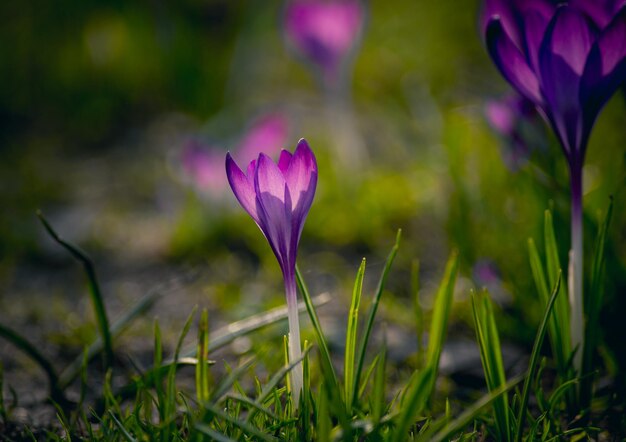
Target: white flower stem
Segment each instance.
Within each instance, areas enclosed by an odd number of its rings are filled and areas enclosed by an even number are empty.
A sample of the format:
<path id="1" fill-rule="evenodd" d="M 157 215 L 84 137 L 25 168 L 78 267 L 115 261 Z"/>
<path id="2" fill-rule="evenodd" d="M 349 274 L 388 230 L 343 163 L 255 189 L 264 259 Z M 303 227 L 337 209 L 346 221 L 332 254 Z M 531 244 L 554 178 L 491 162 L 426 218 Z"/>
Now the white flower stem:
<path id="1" fill-rule="evenodd" d="M 578 371 L 578 375 L 585 375 L 582 372 L 582 358 L 584 335 L 583 282 L 583 239 L 582 182 L 582 169 L 574 167 L 571 172 L 571 247 L 569 255 L 568 284 L 569 299 L 571 308 L 570 325 L 572 344 L 572 349 L 576 350 L 574 361 L 574 368 Z"/>
<path id="2" fill-rule="evenodd" d="M 288 313 L 289 332 L 288 339 L 289 360 L 293 361 L 301 358 L 302 353 L 301 351 L 300 338 L 299 317 L 297 301 L 297 295 L 295 277 L 285 276 L 285 285 Z M 299 407 L 299 398 L 303 383 L 303 374 L 302 363 L 298 363 L 290 373 L 291 390 L 295 409 Z"/>

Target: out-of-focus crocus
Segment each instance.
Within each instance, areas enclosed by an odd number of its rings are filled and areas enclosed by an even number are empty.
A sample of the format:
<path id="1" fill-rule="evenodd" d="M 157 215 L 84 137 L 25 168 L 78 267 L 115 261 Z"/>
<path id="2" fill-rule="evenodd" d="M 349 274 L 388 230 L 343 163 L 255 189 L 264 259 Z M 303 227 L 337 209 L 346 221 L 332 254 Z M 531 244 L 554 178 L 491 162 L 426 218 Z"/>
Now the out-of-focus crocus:
<path id="1" fill-rule="evenodd" d="M 223 153 L 220 149 L 215 148 L 205 145 L 198 140 L 192 139 L 187 142 L 183 148 L 181 161 L 184 174 L 196 187 L 199 191 L 208 193 L 215 198 L 223 194 L 227 186 L 227 182 L 222 163 Z"/>
<path id="2" fill-rule="evenodd" d="M 224 171 L 223 162 L 224 149 L 218 147 L 207 145 L 193 138 L 187 142 L 183 148 L 181 162 L 184 173 L 201 192 L 217 198 L 223 195 L 227 187 L 227 179 Z M 286 143 L 289 135 L 289 121 L 285 116 L 279 113 L 270 113 L 261 116 L 253 121 L 250 126 L 233 149 L 233 156 L 240 162 L 247 163 L 263 152 L 270 156 L 275 156 Z"/>
<path id="3" fill-rule="evenodd" d="M 582 286 L 582 170 L 586 148 L 593 125 L 601 109 L 626 78 L 626 0 L 565 0 L 557 2 L 546 0 L 486 0 L 482 18 L 482 24 L 489 53 L 502 74 L 513 87 L 540 109 L 558 137 L 568 161 L 570 170 L 572 209 L 572 242 L 569 271 L 569 291 L 571 311 L 572 346 L 577 349 L 575 365 L 580 368 L 584 329 Z"/>
<path id="4" fill-rule="evenodd" d="M 277 164 L 263 152 L 249 164 L 245 173 L 239 167 L 229 153 L 226 157 L 226 172 L 229 183 L 238 201 L 254 220 L 264 234 L 278 261 L 283 273 L 288 311 L 289 333 L 289 357 L 292 361 L 300 358 L 301 354 L 295 270 L 298 245 L 306 217 L 313 201 L 317 182 L 317 166 L 315 157 L 306 141 L 302 138 L 293 154 L 283 149 Z M 291 378 L 294 401 L 297 408 L 302 384 L 302 367 L 299 363 L 292 372 Z"/>
<path id="5" fill-rule="evenodd" d="M 533 132 L 538 118 L 538 114 L 533 103 L 523 97 L 516 94 L 512 94 L 498 100 L 492 100 L 488 102 L 485 108 L 485 115 L 489 124 L 500 136 L 506 145 L 503 155 L 506 164 L 512 169 L 518 169 L 527 159 L 533 147 L 534 142 L 540 142 L 532 139 Z"/>
<path id="6" fill-rule="evenodd" d="M 250 127 L 239 141 L 235 150 L 235 158 L 244 163 L 247 163 L 258 156 L 262 152 L 272 157 L 285 147 L 289 136 L 289 120 L 282 113 L 265 114 L 254 120 Z"/>
<path id="7" fill-rule="evenodd" d="M 336 81 L 342 65 L 355 45 L 364 21 L 364 9 L 359 0 L 294 0 L 287 3 L 285 14 L 285 31 L 288 42 L 307 59 L 322 71 L 325 81 L 332 83 Z"/>

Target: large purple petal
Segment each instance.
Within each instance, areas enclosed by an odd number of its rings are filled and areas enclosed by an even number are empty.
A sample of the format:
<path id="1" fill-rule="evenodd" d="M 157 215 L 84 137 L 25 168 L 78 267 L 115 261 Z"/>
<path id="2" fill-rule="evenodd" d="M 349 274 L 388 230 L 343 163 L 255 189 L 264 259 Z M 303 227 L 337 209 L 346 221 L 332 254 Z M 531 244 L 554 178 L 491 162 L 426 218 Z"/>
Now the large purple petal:
<path id="1" fill-rule="evenodd" d="M 581 100 L 584 106 L 585 122 L 590 129 L 602 107 L 626 79 L 626 7 L 624 7 L 602 33 L 592 48 L 586 64 L 581 86 Z"/>
<path id="2" fill-rule="evenodd" d="M 486 41 L 488 50 L 492 58 L 504 77 L 524 96 L 536 104 L 541 105 L 543 101 L 540 90 L 538 81 L 536 76 L 527 63 L 524 56 L 505 32 L 500 18 L 495 18 L 490 21 L 487 27 Z"/>
<path id="3" fill-rule="evenodd" d="M 259 223 L 280 263 L 283 272 L 289 271 L 290 262 L 289 262 L 292 225 L 291 213 L 292 209 L 291 199 L 284 176 L 276 164 L 266 155 L 260 153 L 257 165 L 254 184 L 255 184 L 257 209 L 261 222 Z"/>
<path id="4" fill-rule="evenodd" d="M 293 200 L 293 232 L 292 243 L 296 244 L 299 239 L 303 228 L 304 222 L 312 203 L 316 189 L 317 181 L 317 166 L 315 157 L 306 140 L 301 139 L 298 144 L 291 161 L 289 169 L 286 175 L 287 185 Z"/>
<path id="5" fill-rule="evenodd" d="M 278 163 L 278 167 L 284 175 L 285 175 L 289 167 L 290 162 L 292 157 L 292 154 L 288 151 L 283 149 L 280 154 L 280 155 Z"/>
<path id="6" fill-rule="evenodd" d="M 540 51 L 539 58 L 541 86 L 547 102 L 544 108 L 571 162 L 575 153 L 580 153 L 584 140 L 582 113 L 582 104 L 580 100 L 580 89 L 581 79 L 593 40 L 592 30 L 584 15 L 577 10 L 564 5 L 560 7 L 550 23 L 546 32 Z"/>
<path id="7" fill-rule="evenodd" d="M 256 195 L 253 183 L 250 178 L 244 174 L 232 158 L 229 152 L 226 156 L 226 174 L 231 188 L 237 199 L 243 208 L 247 211 L 257 224 L 259 224 L 259 218 L 256 206 Z"/>
<path id="8" fill-rule="evenodd" d="M 522 51 L 523 45 L 523 34 L 520 28 L 519 23 L 518 14 L 513 3 L 507 0 L 486 0 L 481 15 L 481 30 L 483 35 L 487 35 L 487 31 L 490 23 L 493 19 L 499 19 L 501 23 L 504 32 L 515 45 Z"/>

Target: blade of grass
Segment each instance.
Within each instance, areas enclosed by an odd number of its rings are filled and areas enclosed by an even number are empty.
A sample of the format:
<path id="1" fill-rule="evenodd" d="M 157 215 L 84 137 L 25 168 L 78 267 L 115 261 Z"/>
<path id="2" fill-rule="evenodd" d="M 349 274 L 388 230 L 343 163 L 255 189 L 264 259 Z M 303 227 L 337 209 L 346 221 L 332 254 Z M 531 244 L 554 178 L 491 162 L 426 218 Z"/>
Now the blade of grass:
<path id="1" fill-rule="evenodd" d="M 165 406 L 165 414 L 167 418 L 171 423 L 169 433 L 172 434 L 175 430 L 172 425 L 174 424 L 173 420 L 176 413 L 176 387 L 175 380 L 177 369 L 177 365 L 182 344 L 190 329 L 192 322 L 197 310 L 197 306 L 194 306 L 184 325 L 181 333 L 177 342 L 173 359 L 173 363 L 169 366 L 167 378 L 167 390 Z"/>
<path id="2" fill-rule="evenodd" d="M 211 339 L 208 346 L 208 352 L 209 354 L 231 343 L 238 338 L 267 326 L 272 325 L 287 319 L 287 306 L 275 308 L 259 314 L 256 314 L 242 320 L 234 322 L 211 332 Z M 318 307 L 322 306 L 328 303 L 331 299 L 329 293 L 322 293 L 311 300 L 311 304 Z M 195 356 L 197 349 L 195 344 L 184 348 L 180 353 L 184 356 Z M 300 313 L 304 312 L 307 308 L 303 302 L 298 304 L 298 309 Z"/>
<path id="3" fill-rule="evenodd" d="M 317 314 L 308 290 L 303 279 L 298 266 L 296 264 L 296 276 L 298 285 L 303 297 L 310 319 L 315 331 L 320 355 L 320 359 L 323 372 L 324 381 L 327 389 L 334 397 L 338 399 L 344 411 L 339 413 L 343 418 L 345 413 L 345 405 L 340 397 L 340 389 L 338 379 L 333 366 L 332 361 L 325 337 L 322 330 Z"/>
<path id="4" fill-rule="evenodd" d="M 429 388 L 432 393 L 438 369 L 440 357 L 447 331 L 447 325 L 452 305 L 455 285 L 457 277 L 459 260 L 457 251 L 453 251 L 447 263 L 443 279 L 436 296 L 430 328 L 429 339 L 426 355 L 426 366 L 432 370 L 432 383 Z"/>
<path id="5" fill-rule="evenodd" d="M 452 436 L 458 433 L 468 426 L 482 411 L 482 409 L 489 405 L 501 395 L 506 393 L 517 385 L 523 378 L 523 376 L 518 376 L 496 390 L 487 394 L 474 403 L 456 418 L 450 422 L 445 427 L 434 434 L 428 431 L 423 434 L 418 440 L 420 441 L 439 442 L 452 439 Z M 438 428 L 435 424 L 433 427 Z"/>
<path id="6" fill-rule="evenodd" d="M 161 296 L 159 292 L 151 292 L 143 297 L 129 310 L 111 325 L 110 333 L 113 340 L 123 334 L 134 320 L 149 310 Z M 83 355 L 81 354 L 69 365 L 62 371 L 59 377 L 59 388 L 64 391 L 80 374 L 81 366 L 83 362 Z M 87 348 L 87 357 L 88 361 L 92 360 L 103 350 L 104 346 L 100 336 Z"/>
<path id="7" fill-rule="evenodd" d="M 238 367 L 228 374 L 216 387 L 212 393 L 210 399 L 207 403 L 217 403 L 224 394 L 229 390 L 242 374 L 246 371 L 252 366 L 256 359 L 254 358 L 250 358 L 245 361 Z"/>
<path id="8" fill-rule="evenodd" d="M 239 420 L 236 418 L 223 411 L 216 405 L 210 403 L 206 403 L 202 405 L 208 413 L 217 417 L 220 419 L 233 425 L 243 432 L 253 436 L 260 440 L 268 442 L 278 441 L 278 439 L 263 432 L 247 422 Z"/>
<path id="9" fill-rule="evenodd" d="M 598 344 L 599 334 L 599 314 L 603 302 L 604 294 L 603 286 L 604 280 L 604 273 L 605 251 L 608 239 L 608 231 L 612 217 L 613 207 L 613 198 L 611 197 L 605 218 L 599 230 L 596 241 L 592 265 L 590 292 L 585 298 L 585 311 L 587 318 L 587 322 L 585 330 L 585 336 L 582 359 L 583 359 L 582 372 L 579 374 L 585 377 L 581 381 L 580 388 L 581 408 L 584 409 L 588 408 L 592 398 L 593 380 L 593 376 L 585 376 L 593 371 L 593 358 L 595 350 Z"/>
<path id="10" fill-rule="evenodd" d="M 115 425 L 118 429 L 123 437 L 127 442 L 135 442 L 136 440 L 128 431 L 115 415 L 115 414 L 112 410 L 108 410 L 110 418 L 111 418 Z"/>
<path id="11" fill-rule="evenodd" d="M 210 437 L 212 441 L 213 440 L 217 442 L 236 442 L 236 440 L 229 437 L 213 429 L 205 424 L 199 423 L 194 426 L 196 431 Z M 199 440 L 203 440 L 200 437 Z"/>
<path id="12" fill-rule="evenodd" d="M 486 291 L 479 295 L 472 293 L 471 301 L 476 333 L 487 386 L 490 392 L 496 391 L 506 383 L 506 378 L 503 365 L 500 343 L 491 302 Z M 509 421 L 509 408 L 507 395 L 503 393 L 494 403 L 494 415 L 497 434 L 496 440 L 510 441 L 512 436 Z"/>
<path id="13" fill-rule="evenodd" d="M 196 394 L 197 400 L 201 403 L 209 399 L 209 377 L 208 368 L 205 362 L 208 360 L 208 345 L 209 341 L 208 324 L 208 313 L 207 309 L 203 309 L 200 320 L 198 330 L 197 357 L 198 361 L 195 372 L 196 386 Z"/>
<path id="14" fill-rule="evenodd" d="M 358 270 L 353 290 L 351 304 L 348 319 L 344 360 L 344 395 L 346 403 L 346 409 L 349 416 L 352 412 L 352 406 L 355 399 L 355 392 L 358 391 L 358 385 L 354 370 L 356 344 L 357 338 L 358 320 L 366 262 L 364 257 Z"/>
<path id="15" fill-rule="evenodd" d="M 372 303 L 369 310 L 368 318 L 365 324 L 364 333 L 360 342 L 358 353 L 358 360 L 354 378 L 355 388 L 359 385 L 365 361 L 366 352 L 369 340 L 377 312 L 380 300 L 385 288 L 389 272 L 397 254 L 402 233 L 401 229 L 398 229 L 394 245 L 391 250 L 388 256 L 380 278 L 378 284 Z"/>
<path id="16" fill-rule="evenodd" d="M 416 360 L 418 369 L 423 366 L 423 349 L 424 327 L 424 313 L 420 301 L 419 290 L 420 292 L 420 281 L 419 277 L 420 265 L 419 260 L 415 259 L 412 263 L 411 270 L 411 292 L 414 297 L 414 308 L 416 324 L 417 347 Z"/>
<path id="17" fill-rule="evenodd" d="M 554 355 L 563 363 L 567 360 L 571 351 L 571 343 L 569 319 L 569 310 L 570 308 L 567 293 L 567 289 L 565 284 L 560 284 L 560 295 L 555 302 L 553 320 L 556 324 L 555 326 L 558 332 L 558 342 L 561 354 Z M 546 265 L 548 272 L 548 282 L 550 287 L 554 287 L 561 268 L 558 252 L 558 247 L 554 231 L 552 216 L 550 211 L 546 209 L 545 214 L 544 229 L 546 256 Z"/>
<path id="18" fill-rule="evenodd" d="M 11 329 L 1 324 L 0 325 L 0 335 L 32 359 L 46 374 L 49 384 L 49 393 L 52 400 L 60 404 L 66 404 L 67 401 L 62 391 L 58 387 L 58 375 L 52 363 L 39 351 L 37 347 L 28 341 L 27 339 Z"/>
<path id="19" fill-rule="evenodd" d="M 571 352 L 571 343 L 562 342 L 563 336 L 560 332 L 561 328 L 557 322 L 556 316 L 550 316 L 548 323 L 548 333 L 552 351 L 557 365 L 557 371 L 561 379 L 567 379 L 567 373 L 568 362 Z M 545 307 L 550 299 L 550 294 L 546 277 L 537 249 L 533 240 L 529 238 L 528 242 L 530 265 L 537 290 Z M 569 337 L 569 329 L 567 332 Z"/>
<path id="20" fill-rule="evenodd" d="M 52 227 L 43 215 L 41 211 L 37 211 L 37 215 L 50 236 L 58 243 L 62 246 L 77 260 L 82 263 L 87 278 L 92 302 L 99 329 L 104 345 L 104 367 L 106 371 L 111 367 L 113 360 L 113 354 L 112 339 L 109 328 L 109 324 L 103 299 L 97 279 L 94 265 L 91 259 L 82 251 L 77 247 L 61 238 Z"/>
<path id="21" fill-rule="evenodd" d="M 403 442 L 407 440 L 410 428 L 414 423 L 425 407 L 430 396 L 430 387 L 434 375 L 432 366 L 428 366 L 417 373 L 410 385 L 402 405 L 401 411 L 399 415 L 397 424 L 391 440 L 397 442 Z"/>
<path id="22" fill-rule="evenodd" d="M 515 442 L 521 442 L 523 433 L 525 420 L 530 392 L 530 387 L 532 383 L 534 374 L 540 354 L 540 348 L 546 332 L 550 316 L 557 297 L 560 291 L 561 277 L 561 273 L 559 272 L 556 283 L 549 300 L 541 323 L 536 336 L 532 351 L 528 369 L 525 381 L 517 420 L 518 424 L 516 433 Z"/>

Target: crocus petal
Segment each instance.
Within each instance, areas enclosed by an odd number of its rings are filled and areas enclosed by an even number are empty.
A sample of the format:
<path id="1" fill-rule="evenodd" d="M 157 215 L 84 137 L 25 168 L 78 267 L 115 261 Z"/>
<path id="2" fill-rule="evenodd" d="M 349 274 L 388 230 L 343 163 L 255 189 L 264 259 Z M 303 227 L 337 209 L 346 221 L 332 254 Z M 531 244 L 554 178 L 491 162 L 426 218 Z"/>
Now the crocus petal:
<path id="1" fill-rule="evenodd" d="M 280 155 L 278 163 L 278 167 L 284 175 L 285 175 L 289 167 L 289 164 L 291 160 L 292 156 L 292 154 L 286 150 L 283 149 L 280 154 Z"/>
<path id="2" fill-rule="evenodd" d="M 227 153 L 226 160 L 226 174 L 230 185 L 237 199 L 241 205 L 250 215 L 259 225 L 259 219 L 256 206 L 256 195 L 253 183 L 241 170 L 232 158 L 229 152 Z"/>
<path id="3" fill-rule="evenodd" d="M 547 29 L 540 50 L 539 58 L 541 86 L 547 103 L 544 109 L 558 136 L 571 162 L 574 154 L 580 154 L 584 139 L 582 115 L 582 106 L 579 95 L 581 80 L 587 57 L 592 44 L 593 38 L 589 23 L 579 11 L 564 5 L 558 9 Z"/>
<path id="4" fill-rule="evenodd" d="M 536 104 L 540 105 L 542 101 L 539 85 L 537 78 L 527 63 L 524 56 L 509 37 L 504 31 L 500 18 L 493 18 L 488 25 L 486 40 L 489 52 L 496 65 L 507 80 L 524 96 Z"/>
<path id="5" fill-rule="evenodd" d="M 301 234 L 305 219 L 312 203 L 316 188 L 317 182 L 317 166 L 315 157 L 308 144 L 304 139 L 300 139 L 291 161 L 289 169 L 286 175 L 287 186 L 293 199 L 293 242 L 297 244 Z"/>
<path id="6" fill-rule="evenodd" d="M 267 155 L 259 154 L 254 182 L 256 194 L 256 202 L 260 220 L 259 225 L 265 234 L 281 265 L 283 272 L 287 271 L 291 236 L 291 214 L 292 208 L 291 199 L 284 176 L 276 164 Z"/>
<path id="7" fill-rule="evenodd" d="M 589 132 L 592 125 L 601 109 L 626 78 L 626 6 L 622 10 L 602 33 L 592 48 L 589 55 L 582 80 L 580 95 L 584 105 L 585 119 Z"/>
<path id="8" fill-rule="evenodd" d="M 593 20 L 597 27 L 601 29 L 605 28 L 613 19 L 616 13 L 626 4 L 626 0 L 570 0 L 569 4 L 582 12 Z"/>
<path id="9" fill-rule="evenodd" d="M 490 22 L 497 17 L 500 21 L 504 32 L 515 45 L 521 50 L 523 46 L 523 42 L 522 33 L 518 25 L 517 14 L 513 3 L 506 0 L 486 0 L 481 15 L 481 31 L 486 35 Z"/>
<path id="10" fill-rule="evenodd" d="M 547 15 L 544 11 L 538 10 L 532 10 L 527 13 L 524 20 L 525 36 L 525 41 L 527 56 L 527 60 L 534 72 L 538 72 L 540 68 L 539 65 L 539 52 L 544 35 L 553 14 Z"/>

